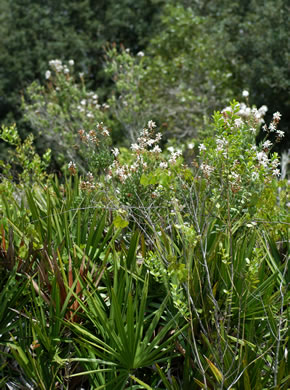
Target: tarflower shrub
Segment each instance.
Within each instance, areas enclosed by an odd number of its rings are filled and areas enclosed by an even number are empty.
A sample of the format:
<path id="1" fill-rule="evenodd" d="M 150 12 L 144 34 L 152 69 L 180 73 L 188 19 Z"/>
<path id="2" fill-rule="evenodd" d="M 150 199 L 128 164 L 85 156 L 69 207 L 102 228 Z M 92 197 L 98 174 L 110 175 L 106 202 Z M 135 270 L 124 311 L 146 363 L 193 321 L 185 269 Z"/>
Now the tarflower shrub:
<path id="1" fill-rule="evenodd" d="M 191 215 L 190 204 L 197 201 L 197 196 L 204 199 L 199 203 L 204 209 L 199 211 L 218 219 L 225 224 L 229 218 L 233 221 L 245 216 L 249 219 L 268 217 L 261 212 L 261 203 L 272 209 L 272 218 L 277 204 L 276 200 L 279 174 L 279 159 L 276 153 L 271 153 L 272 143 L 267 136 L 273 132 L 276 143 L 280 141 L 284 134 L 278 127 L 280 115 L 277 111 L 268 127 L 263 119 L 267 109 L 264 105 L 260 109 L 248 107 L 245 103 L 233 102 L 230 107 L 214 114 L 215 137 L 208 138 L 193 151 L 194 144 L 190 143 L 190 152 L 187 158 L 188 165 L 184 164 L 181 150 L 170 146 L 163 153 L 159 145 L 162 137 L 160 133 L 155 134 L 156 123 L 149 121 L 147 127 L 143 129 L 136 141 L 131 145 L 130 150 L 113 148 L 110 153 L 108 148 L 103 148 L 103 154 L 99 152 L 98 145 L 103 145 L 96 134 L 80 131 L 80 138 L 90 146 L 97 146 L 95 153 L 90 152 L 89 164 L 95 161 L 107 171 L 106 180 L 107 192 L 118 207 L 125 206 L 131 215 L 138 215 L 148 222 L 151 219 L 166 226 L 168 213 L 175 209 L 176 205 L 187 212 L 189 219 Z M 82 188 L 93 189 L 97 171 L 93 166 L 88 179 Z M 265 132 L 265 138 L 258 147 L 255 142 L 256 135 L 262 125 Z M 69 168 L 72 174 L 76 173 L 76 167 L 72 161 Z M 97 125 L 97 129 L 103 129 L 103 125 Z M 102 130 L 101 134 L 105 134 L 107 130 Z"/>
<path id="2" fill-rule="evenodd" d="M 66 63 L 56 59 L 49 62 L 49 70 L 45 72 L 46 84 L 41 86 L 36 80 L 27 89 L 22 104 L 26 119 L 34 130 L 40 135 L 43 142 L 51 147 L 54 152 L 53 158 L 57 161 L 58 164 L 62 165 L 68 160 L 76 161 L 80 170 L 83 172 L 87 171 L 88 148 L 83 142 L 78 132 L 92 134 L 91 138 L 92 142 L 96 141 L 95 137 L 96 129 L 96 124 L 105 120 L 108 124 L 107 113 L 109 107 L 106 103 L 100 104 L 98 96 L 95 92 L 87 90 L 83 73 L 75 75 L 74 68 L 74 61 L 70 60 Z M 98 138 L 99 145 L 104 146 L 104 144 L 109 143 L 110 137 L 105 137 L 105 141 Z"/>
<path id="3" fill-rule="evenodd" d="M 200 185 L 204 184 L 203 188 L 207 195 L 207 212 L 224 220 L 228 220 L 229 214 L 233 218 L 238 218 L 246 214 L 252 217 L 258 215 L 260 203 L 266 201 L 269 207 L 274 207 L 276 203 L 277 189 L 277 179 L 280 175 L 279 167 L 280 163 L 277 153 L 270 153 L 273 145 L 268 138 L 270 131 L 274 134 L 276 143 L 283 139 L 284 133 L 277 128 L 280 118 L 280 113 L 275 113 L 269 127 L 264 122 L 263 118 L 267 109 L 264 105 L 260 109 L 247 107 L 244 103 L 233 102 L 230 107 L 226 107 L 222 112 L 216 112 L 214 116 L 215 136 L 206 140 L 198 146 L 199 154 L 198 159 L 194 163 L 196 174 L 194 179 L 198 179 Z M 265 131 L 265 138 L 258 147 L 255 142 L 255 137 L 262 124 Z M 269 200 L 269 190 L 272 195 Z"/>
<path id="4" fill-rule="evenodd" d="M 108 169 L 106 178 L 107 182 L 112 183 L 118 202 L 129 210 L 129 214 L 134 217 L 138 216 L 145 220 L 150 216 L 153 220 L 158 216 L 166 215 L 171 203 L 171 193 L 175 191 L 176 167 L 181 163 L 181 151 L 173 151 L 169 157 L 163 154 L 159 144 L 162 136 L 161 133 L 154 133 L 155 123 L 151 119 L 146 127 L 142 130 L 136 142 L 131 145 L 130 152 L 126 152 L 126 160 L 122 159 L 122 155 L 117 147 L 111 150 L 114 156 L 114 161 Z"/>

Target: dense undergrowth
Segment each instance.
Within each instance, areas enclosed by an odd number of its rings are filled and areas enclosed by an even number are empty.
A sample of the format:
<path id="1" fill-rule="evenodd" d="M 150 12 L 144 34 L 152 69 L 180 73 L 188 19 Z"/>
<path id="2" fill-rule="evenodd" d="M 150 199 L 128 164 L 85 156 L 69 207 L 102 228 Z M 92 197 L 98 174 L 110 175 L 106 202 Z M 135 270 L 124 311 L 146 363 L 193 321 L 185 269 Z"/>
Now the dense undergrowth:
<path id="1" fill-rule="evenodd" d="M 22 143 L 14 126 L 2 128 L 1 138 L 13 146 L 8 164 L 2 162 L 0 253 L 1 257 L 0 356 L 0 385 L 12 389 L 205 389 L 285 389 L 289 386 L 287 321 L 289 317 L 288 269 L 289 227 L 286 180 L 279 180 L 279 156 L 270 152 L 274 142 L 280 142 L 284 134 L 278 129 L 280 114 L 276 112 L 269 126 L 262 122 L 267 107 L 255 108 L 235 101 L 221 112 L 216 112 L 208 131 L 212 135 L 190 144 L 171 139 L 165 146 L 153 120 L 136 136 L 132 132 L 133 142 L 130 148 L 112 146 L 111 133 L 105 123 L 110 117 L 92 94 L 78 88 L 66 73 L 58 72 L 55 61 L 56 81 L 61 84 L 61 89 L 54 89 L 50 73 L 48 91 L 37 89 L 36 106 L 27 106 L 27 115 L 42 127 L 45 136 L 58 143 L 59 160 L 64 166 L 61 178 L 46 172 L 50 157 L 49 150 L 42 158 L 35 152 L 31 136 Z M 254 138 L 262 125 L 265 138 L 257 147 Z M 66 100 L 69 96 L 75 97 L 72 103 Z"/>

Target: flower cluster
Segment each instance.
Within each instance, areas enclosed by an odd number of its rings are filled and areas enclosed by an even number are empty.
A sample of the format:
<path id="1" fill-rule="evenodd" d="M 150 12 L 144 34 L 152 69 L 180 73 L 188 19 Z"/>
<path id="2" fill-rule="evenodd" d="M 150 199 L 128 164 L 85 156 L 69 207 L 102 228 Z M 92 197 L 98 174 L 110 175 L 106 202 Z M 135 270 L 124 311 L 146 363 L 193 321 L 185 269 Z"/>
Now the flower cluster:
<path id="1" fill-rule="evenodd" d="M 81 113 L 85 113 L 88 118 L 94 118 L 94 116 L 93 112 L 95 109 L 104 111 L 108 110 L 110 106 L 107 103 L 99 104 L 98 97 L 98 95 L 92 91 L 88 91 L 86 94 L 86 98 L 82 98 L 77 106 L 78 111 Z"/>
<path id="2" fill-rule="evenodd" d="M 258 110 L 256 107 L 250 107 L 246 104 L 242 102 L 236 104 L 235 109 L 237 109 L 236 113 L 239 117 L 234 120 L 234 126 L 238 128 L 246 124 L 250 124 L 252 129 L 251 131 L 254 132 L 257 130 L 255 128 L 264 123 L 264 117 L 268 109 L 266 105 L 262 105 Z M 230 106 L 223 109 L 222 113 L 226 121 L 232 116 L 233 112 L 233 107 Z"/>
<path id="3" fill-rule="evenodd" d="M 263 130 L 269 134 L 269 133 L 273 133 L 276 135 L 275 142 L 280 142 L 282 138 L 283 138 L 285 134 L 284 131 L 277 129 L 277 127 L 279 123 L 281 118 L 281 114 L 278 112 L 276 112 L 273 114 L 273 118 L 269 126 L 266 125 L 266 124 L 263 126 Z"/>
<path id="4" fill-rule="evenodd" d="M 88 180 L 82 180 L 80 184 L 80 188 L 84 190 L 91 191 L 96 189 L 96 184 L 94 182 L 94 177 L 92 173 L 90 172 L 88 172 L 86 176 L 87 176 L 86 179 Z"/>
<path id="5" fill-rule="evenodd" d="M 70 161 L 68 165 L 68 169 L 71 175 L 75 175 L 77 172 L 76 164 L 72 161 Z"/>
<path id="6" fill-rule="evenodd" d="M 58 59 L 53 60 L 49 61 L 49 65 L 51 69 L 57 73 L 61 73 L 62 72 L 65 74 L 69 74 L 70 72 L 70 71 L 69 67 L 73 67 L 74 65 L 74 60 L 72 60 L 72 59 L 68 61 L 68 65 L 62 63 L 62 61 Z M 45 73 L 45 77 L 46 79 L 50 79 L 51 77 L 51 71 L 49 70 L 48 69 Z"/>
<path id="7" fill-rule="evenodd" d="M 182 154 L 181 150 L 176 150 L 175 152 L 174 148 L 172 148 L 171 153 L 169 160 L 169 162 L 171 165 L 175 165 L 177 161 L 177 160 Z M 169 151 L 169 148 L 168 149 Z"/>
<path id="8" fill-rule="evenodd" d="M 208 179 L 213 171 L 214 171 L 214 167 L 211 166 L 207 164 L 202 163 L 200 166 L 200 168 L 204 176 Z"/>
<path id="9" fill-rule="evenodd" d="M 274 176 L 279 177 L 280 175 L 280 171 L 277 167 L 281 164 L 280 163 L 275 152 L 272 156 L 270 160 L 266 152 L 269 149 L 265 149 L 261 151 L 256 153 L 256 159 L 258 162 L 258 167 L 263 167 L 265 171 L 266 172 L 273 175 Z"/>
<path id="10" fill-rule="evenodd" d="M 138 172 L 142 172 L 148 168 L 148 162 L 146 161 L 149 155 L 155 155 L 155 158 L 159 158 L 158 157 L 162 151 L 158 144 L 162 137 L 161 133 L 158 133 L 154 136 L 153 132 L 156 125 L 154 121 L 149 121 L 146 128 L 143 129 L 138 138 L 136 143 L 131 144 L 131 149 L 135 156 L 133 164 L 121 164 L 118 160 L 119 151 L 116 147 L 112 149 L 112 153 L 115 158 L 112 165 L 108 169 L 107 179 L 110 180 L 113 176 L 117 176 L 121 183 L 124 183 L 127 179 L 131 178 L 134 173 Z"/>
<path id="11" fill-rule="evenodd" d="M 233 171 L 229 176 L 229 181 L 231 188 L 232 192 L 234 193 L 238 192 L 241 188 L 241 176 L 237 173 Z"/>
<path id="12" fill-rule="evenodd" d="M 83 129 L 81 129 L 78 131 L 81 141 L 85 143 L 90 143 L 98 146 L 100 143 L 104 138 L 108 138 L 110 137 L 110 133 L 107 127 L 102 122 L 97 124 L 96 129 L 96 130 L 93 129 L 87 132 Z"/>
<path id="13" fill-rule="evenodd" d="M 258 109 L 234 102 L 231 107 L 225 109 L 220 113 L 215 113 L 216 138 L 203 141 L 199 146 L 199 161 L 193 164 L 197 169 L 196 173 L 198 179 L 202 177 L 207 181 L 206 190 L 213 204 L 218 206 L 219 213 L 227 207 L 227 201 L 231 203 L 230 213 L 252 213 L 256 211 L 254 206 L 256 193 L 264 194 L 270 183 L 274 183 L 273 177 L 280 177 L 278 154 L 271 152 L 274 142 L 266 137 L 257 147 L 255 136 L 262 122 L 267 109 L 265 105 Z M 280 113 L 275 113 L 269 127 L 276 129 L 281 117 Z M 265 124 L 264 128 L 269 129 Z"/>
<path id="14" fill-rule="evenodd" d="M 221 137 L 217 136 L 216 139 L 216 149 L 217 151 L 222 153 L 225 158 L 227 154 L 226 150 L 228 145 L 228 141 L 225 137 Z"/>
<path id="15" fill-rule="evenodd" d="M 206 146 L 202 143 L 198 146 L 199 152 L 206 151 L 207 150 Z"/>

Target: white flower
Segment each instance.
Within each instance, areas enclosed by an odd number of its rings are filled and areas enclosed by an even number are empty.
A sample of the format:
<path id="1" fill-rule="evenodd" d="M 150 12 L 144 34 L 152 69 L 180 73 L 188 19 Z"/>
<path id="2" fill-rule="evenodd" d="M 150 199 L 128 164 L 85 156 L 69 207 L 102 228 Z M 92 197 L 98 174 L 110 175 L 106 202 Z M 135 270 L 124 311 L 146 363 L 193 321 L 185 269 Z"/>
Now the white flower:
<path id="1" fill-rule="evenodd" d="M 88 181 L 90 181 L 90 183 L 93 179 L 94 178 L 92 173 L 90 172 L 88 172 L 87 175 Z"/>
<path id="2" fill-rule="evenodd" d="M 109 136 L 110 135 L 108 130 L 105 128 L 102 133 L 104 136 Z"/>
<path id="3" fill-rule="evenodd" d="M 266 149 L 270 149 L 268 148 L 272 146 L 272 142 L 270 140 L 266 140 L 262 145 L 263 148 Z"/>
<path id="4" fill-rule="evenodd" d="M 245 89 L 242 93 L 242 96 L 247 98 L 249 96 L 249 92 L 246 90 Z"/>
<path id="5" fill-rule="evenodd" d="M 72 59 L 71 58 L 68 62 L 70 66 L 74 66 L 74 60 Z"/>
<path id="6" fill-rule="evenodd" d="M 253 180 L 257 180 L 259 177 L 259 176 L 258 172 L 252 172 L 251 176 Z"/>
<path id="7" fill-rule="evenodd" d="M 266 105 L 262 105 L 259 109 L 260 110 L 258 110 L 261 115 L 264 116 L 268 110 L 268 107 Z"/>
<path id="8" fill-rule="evenodd" d="M 202 151 L 206 151 L 206 148 L 204 144 L 202 142 L 198 147 L 198 148 L 200 152 Z"/>
<path id="9" fill-rule="evenodd" d="M 227 141 L 224 137 L 222 138 L 217 138 L 216 141 L 217 147 L 217 151 L 224 151 L 225 146 L 229 143 Z"/>
<path id="10" fill-rule="evenodd" d="M 234 179 L 236 181 L 240 181 L 240 175 L 234 172 L 232 172 L 229 176 L 229 178 Z"/>
<path id="11" fill-rule="evenodd" d="M 242 119 L 240 118 L 238 118 L 234 120 L 235 126 L 237 127 L 241 127 L 244 123 Z"/>
<path id="12" fill-rule="evenodd" d="M 151 139 L 147 140 L 146 142 L 148 146 L 152 146 L 156 141 L 157 140 Z"/>
<path id="13" fill-rule="evenodd" d="M 280 111 L 279 113 L 278 111 L 273 114 L 273 119 L 277 121 L 278 121 L 282 118 L 281 117 Z"/>
<path id="14" fill-rule="evenodd" d="M 261 121 L 262 113 L 257 110 L 257 108 L 253 108 L 252 111 L 252 113 L 257 122 L 260 122 Z"/>
<path id="15" fill-rule="evenodd" d="M 277 130 L 277 132 L 276 133 L 279 138 L 283 138 L 285 134 L 285 132 L 281 130 Z"/>
<path id="16" fill-rule="evenodd" d="M 162 135 L 160 132 L 156 134 L 156 142 L 159 142 L 161 140 L 162 136 Z"/>
<path id="17" fill-rule="evenodd" d="M 274 123 L 272 121 L 269 126 L 270 133 L 271 132 L 275 132 L 276 131 L 276 127 Z"/>
<path id="18" fill-rule="evenodd" d="M 68 168 L 76 168 L 76 164 L 72 161 L 71 160 L 68 164 Z"/>
<path id="19" fill-rule="evenodd" d="M 55 72 L 61 72 L 63 68 L 63 66 L 61 60 L 56 59 L 54 60 L 49 61 L 49 65 L 57 71 Z"/>
<path id="20" fill-rule="evenodd" d="M 93 113 L 89 112 L 87 114 L 88 119 L 89 118 L 93 118 L 94 117 Z"/>
<path id="21" fill-rule="evenodd" d="M 48 69 L 45 73 L 45 78 L 48 79 L 51 77 L 51 73 Z"/>
<path id="22" fill-rule="evenodd" d="M 118 148 L 115 148 L 111 149 L 112 152 L 115 157 L 117 157 L 119 154 L 119 149 Z"/>
<path id="23" fill-rule="evenodd" d="M 240 109 L 238 113 L 239 115 L 249 117 L 251 115 L 251 111 L 250 107 L 247 107 L 245 103 L 241 103 L 240 105 Z"/>
<path id="24" fill-rule="evenodd" d="M 267 167 L 269 161 L 267 156 L 265 152 L 263 151 L 257 153 L 257 158 L 260 164 L 264 166 L 265 167 Z"/>
<path id="25" fill-rule="evenodd" d="M 252 127 L 249 129 L 254 135 L 256 133 L 256 129 Z"/>
<path id="26" fill-rule="evenodd" d="M 168 166 L 169 165 L 165 162 L 161 162 L 159 166 L 161 167 L 159 168 L 166 169 Z"/>
<path id="27" fill-rule="evenodd" d="M 227 107 L 226 107 L 220 112 L 224 113 L 229 112 L 231 113 L 232 112 L 232 108 L 229 106 Z"/>
<path id="28" fill-rule="evenodd" d="M 277 168 L 280 164 L 280 163 L 278 159 L 274 159 L 271 163 L 271 164 L 273 168 Z"/>
<path id="29" fill-rule="evenodd" d="M 189 143 L 187 146 L 189 147 L 187 148 L 191 150 L 194 149 L 195 144 L 194 143 Z"/>
<path id="30" fill-rule="evenodd" d="M 169 159 L 169 163 L 174 164 L 176 163 L 176 159 L 183 153 L 179 150 L 175 152 L 172 152 L 171 154 L 171 158 Z"/>
<path id="31" fill-rule="evenodd" d="M 156 127 L 156 123 L 151 120 L 147 122 L 149 123 L 147 125 L 149 129 L 152 129 Z"/>
<path id="32" fill-rule="evenodd" d="M 174 152 L 174 147 L 171 146 L 167 148 L 168 151 L 172 153 Z"/>
<path id="33" fill-rule="evenodd" d="M 153 153 L 161 153 L 162 150 L 161 149 L 157 144 L 151 151 Z"/>
<path id="34" fill-rule="evenodd" d="M 265 159 L 266 157 L 267 159 L 267 156 L 265 152 L 262 151 L 257 153 L 257 157 L 258 161 L 261 161 Z"/>
<path id="35" fill-rule="evenodd" d="M 279 177 L 280 175 L 280 170 L 278 169 L 274 169 L 272 172 L 273 176 Z"/>
<path id="36" fill-rule="evenodd" d="M 79 75 L 80 78 L 83 78 L 84 76 L 84 72 L 80 72 Z"/>
<path id="37" fill-rule="evenodd" d="M 204 164 L 202 163 L 200 167 L 202 171 L 205 176 L 210 176 L 214 169 L 215 168 L 210 166 L 206 164 Z"/>
<path id="38" fill-rule="evenodd" d="M 69 72 L 69 70 L 67 66 L 64 66 L 63 72 L 65 73 L 63 74 L 68 74 Z"/>
<path id="39" fill-rule="evenodd" d="M 140 146 L 136 143 L 135 143 L 131 145 L 131 149 L 134 151 L 136 151 L 140 150 Z"/>
<path id="40" fill-rule="evenodd" d="M 137 53 L 137 56 L 142 57 L 144 56 L 144 52 L 140 51 Z"/>
<path id="41" fill-rule="evenodd" d="M 86 99 L 82 99 L 80 103 L 82 105 L 86 105 Z"/>

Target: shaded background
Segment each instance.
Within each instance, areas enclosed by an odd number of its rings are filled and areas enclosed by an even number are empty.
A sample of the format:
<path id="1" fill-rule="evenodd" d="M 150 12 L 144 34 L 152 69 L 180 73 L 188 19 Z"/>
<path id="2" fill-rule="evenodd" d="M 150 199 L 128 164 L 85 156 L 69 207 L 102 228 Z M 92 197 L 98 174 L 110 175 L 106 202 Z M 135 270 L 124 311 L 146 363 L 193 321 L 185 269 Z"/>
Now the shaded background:
<path id="1" fill-rule="evenodd" d="M 143 49 L 154 57 L 159 56 L 169 60 L 168 52 L 178 56 L 186 46 L 185 40 L 202 42 L 206 38 L 204 45 L 200 50 L 206 52 L 216 71 L 216 62 L 217 52 L 220 59 L 220 72 L 226 71 L 231 73 L 229 81 L 232 90 L 225 90 L 225 96 L 239 99 L 242 89 L 250 90 L 250 103 L 259 106 L 265 104 L 269 107 L 267 121 L 271 120 L 271 115 L 276 111 L 280 111 L 282 115 L 280 129 L 286 132 L 286 136 L 276 149 L 280 152 L 290 148 L 289 131 L 290 114 L 289 39 L 289 20 L 290 8 L 287 0 L 238 0 L 187 1 L 141 0 L 101 0 L 95 1 L 57 0 L 0 0 L 0 122 L 7 124 L 15 122 L 23 138 L 31 130 L 28 124 L 24 122 L 20 106 L 21 96 L 32 81 L 37 79 L 43 81 L 49 60 L 57 58 L 63 60 L 74 59 L 77 70 L 86 74 L 90 89 L 94 89 L 104 99 L 109 96 L 113 88 L 113 83 L 104 72 L 104 45 L 115 42 L 129 48 L 134 54 Z M 190 22 L 191 14 L 202 19 L 201 27 L 196 30 Z M 209 40 L 216 43 L 214 52 L 205 46 Z M 192 51 L 192 62 L 199 62 L 199 57 Z M 0 144 L 0 155 L 5 154 L 4 144 Z M 213 99 L 219 100 L 213 91 Z"/>

